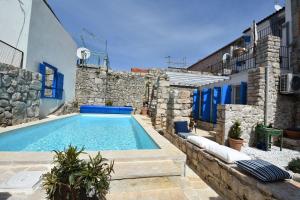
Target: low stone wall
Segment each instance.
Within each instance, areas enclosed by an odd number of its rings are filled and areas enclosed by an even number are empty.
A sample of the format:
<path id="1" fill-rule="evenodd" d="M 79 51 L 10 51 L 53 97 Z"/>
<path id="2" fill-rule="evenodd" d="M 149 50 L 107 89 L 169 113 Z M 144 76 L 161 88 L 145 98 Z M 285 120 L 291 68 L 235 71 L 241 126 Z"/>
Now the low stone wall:
<path id="1" fill-rule="evenodd" d="M 238 200 L 242 199 L 245 200 L 272 200 L 276 199 L 281 200 L 293 200 L 299 198 L 300 194 L 300 189 L 299 191 L 300 184 L 292 180 L 274 183 L 265 184 L 239 170 L 235 164 L 227 164 L 203 150 L 174 134 L 165 134 L 164 136 L 177 147 L 187 155 L 187 163 L 192 170 L 196 173 L 220 195 L 225 199 L 232 200 Z"/>
<path id="2" fill-rule="evenodd" d="M 225 105 L 218 105 L 217 121 L 216 134 L 216 141 L 220 144 L 227 144 L 228 134 L 230 129 L 234 122 L 239 121 L 241 124 L 242 135 L 240 136 L 250 145 L 254 143 L 255 137 L 255 126 L 259 123 L 263 122 L 263 111 L 258 106 L 246 105 L 242 105 L 229 104 Z"/>
<path id="3" fill-rule="evenodd" d="M 39 118 L 40 93 L 41 87 L 41 82 L 42 76 L 38 73 L 32 72 L 4 64 L 0 64 L 0 126 L 7 126 L 14 125 L 35 120 Z"/>
<path id="4" fill-rule="evenodd" d="M 139 112 L 142 108 L 146 93 L 146 80 L 143 76 L 136 74 L 124 72 L 110 72 L 106 73 L 106 71 L 101 69 L 91 68 L 78 68 L 76 78 L 76 100 L 79 105 L 89 104 L 92 105 L 104 105 L 106 101 L 111 101 L 114 106 L 133 106 Z"/>

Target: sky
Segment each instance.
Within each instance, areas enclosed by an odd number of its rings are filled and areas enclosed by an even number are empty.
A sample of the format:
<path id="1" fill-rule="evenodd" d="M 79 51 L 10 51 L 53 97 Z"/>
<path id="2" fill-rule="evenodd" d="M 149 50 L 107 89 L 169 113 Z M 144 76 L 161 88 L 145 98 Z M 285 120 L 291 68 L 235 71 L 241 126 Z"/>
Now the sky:
<path id="1" fill-rule="evenodd" d="M 108 52 L 112 69 L 117 70 L 128 71 L 133 67 L 148 68 L 168 66 L 166 57 L 171 55 L 171 60 L 175 62 L 181 62 L 185 56 L 187 64 L 190 65 L 232 41 L 241 35 L 243 31 L 251 25 L 253 20 L 259 21 L 274 12 L 274 0 L 58 0 L 48 0 L 48 2 L 65 28 L 70 34 L 76 42 L 79 48 L 83 45 L 79 35 L 83 35 L 87 44 L 87 47 L 95 51 L 103 51 L 105 48 L 105 40 L 107 40 L 108 46 Z M 95 35 L 96 39 L 91 38 L 83 29 Z M 283 5 L 285 0 L 278 1 Z"/>

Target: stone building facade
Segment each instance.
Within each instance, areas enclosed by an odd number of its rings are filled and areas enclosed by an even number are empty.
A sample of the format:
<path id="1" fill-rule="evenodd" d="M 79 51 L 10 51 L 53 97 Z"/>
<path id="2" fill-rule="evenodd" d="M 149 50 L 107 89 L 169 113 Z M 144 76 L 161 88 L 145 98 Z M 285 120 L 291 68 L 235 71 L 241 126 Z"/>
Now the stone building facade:
<path id="1" fill-rule="evenodd" d="M 41 81 L 42 77 L 39 73 L 27 71 L 27 70 L 4 64 L 0 64 L 0 126 L 7 126 L 14 125 L 35 120 L 39 119 L 39 109 L 40 101 Z"/>
<path id="2" fill-rule="evenodd" d="M 289 95 L 283 95 L 279 93 L 279 81 L 281 72 L 279 56 L 280 42 L 280 38 L 270 35 L 258 41 L 256 61 L 256 68 L 248 70 L 248 82 L 247 101 L 247 105 L 221 105 L 218 107 L 217 132 L 217 141 L 221 144 L 225 144 L 228 137 L 228 133 L 230 128 L 235 121 L 240 121 L 243 133 L 241 137 L 251 144 L 255 137 L 254 127 L 259 123 L 271 124 L 276 128 L 285 129 L 294 127 L 296 123 L 295 117 L 296 113 L 296 105 L 297 107 L 295 96 Z M 268 92 L 266 89 L 266 73 L 268 73 Z M 267 102 L 265 101 L 267 96 Z"/>

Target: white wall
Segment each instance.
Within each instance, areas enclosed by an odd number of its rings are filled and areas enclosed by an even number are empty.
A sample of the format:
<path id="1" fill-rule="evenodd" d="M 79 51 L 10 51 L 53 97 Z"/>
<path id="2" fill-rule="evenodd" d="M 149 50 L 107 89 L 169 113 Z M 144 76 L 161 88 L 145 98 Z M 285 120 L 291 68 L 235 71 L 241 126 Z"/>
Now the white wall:
<path id="1" fill-rule="evenodd" d="M 58 68 L 58 71 L 64 74 L 64 98 L 67 102 L 73 100 L 75 93 L 76 60 L 76 51 L 77 45 L 66 31 L 47 6 L 42 0 L 32 0 L 32 7 L 28 42 L 26 68 L 32 71 L 39 71 L 39 63 L 46 62 Z M 41 116 L 45 116 L 54 110 L 65 101 L 64 100 L 46 99 L 42 99 L 41 104 Z"/>
<path id="2" fill-rule="evenodd" d="M 203 88 L 207 88 L 222 87 L 222 86 L 227 84 L 228 85 L 240 85 L 242 81 L 243 82 L 248 82 L 248 71 L 244 71 L 237 73 L 229 76 L 229 79 L 224 81 L 219 82 L 206 85 L 200 87 L 200 91 Z"/>
<path id="3" fill-rule="evenodd" d="M 25 12 L 25 16 L 21 9 L 19 2 L 16 0 L 0 0 L 0 40 L 1 40 L 19 49 L 24 52 L 23 65 L 24 67 L 26 63 L 26 55 L 28 40 L 29 27 L 31 11 L 32 4 L 32 0 L 20 0 L 23 4 L 22 6 Z M 19 42 L 17 41 L 19 37 Z"/>

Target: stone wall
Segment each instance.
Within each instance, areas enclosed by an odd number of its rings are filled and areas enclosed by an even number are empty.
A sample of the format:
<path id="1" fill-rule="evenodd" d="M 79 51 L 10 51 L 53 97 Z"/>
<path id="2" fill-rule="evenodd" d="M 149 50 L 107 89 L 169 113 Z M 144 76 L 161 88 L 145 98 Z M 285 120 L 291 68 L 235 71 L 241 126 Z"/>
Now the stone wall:
<path id="1" fill-rule="evenodd" d="M 154 84 L 151 101 L 150 102 L 150 114 L 152 121 L 152 123 L 156 130 L 165 133 L 167 132 L 172 133 L 174 132 L 174 121 L 184 120 L 190 122 L 190 118 L 192 114 L 193 90 L 193 88 L 188 87 L 176 86 L 172 85 L 171 87 L 167 74 L 161 74 L 158 78 L 156 84 Z"/>
<path id="2" fill-rule="evenodd" d="M 39 119 L 39 110 L 40 98 L 41 82 L 42 76 L 38 73 L 32 72 L 4 64 L 0 64 L 0 126 L 7 126 L 14 125 Z"/>
<path id="3" fill-rule="evenodd" d="M 110 71 L 107 74 L 105 70 L 92 68 L 78 68 L 76 78 L 76 99 L 79 105 L 87 104 L 94 105 L 104 105 L 106 101 L 111 101 L 114 106 L 133 106 L 138 113 L 143 105 L 143 101 L 146 100 L 146 85 L 147 79 L 144 77 L 138 74 L 123 72 L 114 72 Z"/>
<path id="4" fill-rule="evenodd" d="M 167 106 L 167 114 L 166 118 L 167 122 L 167 132 L 172 133 L 174 133 L 174 121 L 186 121 L 190 122 L 191 114 L 192 116 L 193 89 L 189 88 L 185 88 L 172 86 L 170 87 L 169 100 Z"/>
<path id="5" fill-rule="evenodd" d="M 217 114 L 218 118 L 216 132 L 216 141 L 220 144 L 225 144 L 227 143 L 228 135 L 230 129 L 233 124 L 237 121 L 241 122 L 241 127 L 242 133 L 241 137 L 251 145 L 254 142 L 255 138 L 255 127 L 257 123 L 262 123 L 263 121 L 263 110 L 258 107 L 259 106 L 245 105 L 240 105 L 229 104 L 225 105 L 218 105 L 218 112 Z"/>
<path id="6" fill-rule="evenodd" d="M 292 180 L 265 184 L 261 182 L 244 172 L 238 169 L 238 167 L 234 164 L 227 164 L 203 150 L 176 135 L 166 133 L 165 137 L 183 152 L 187 155 L 187 165 L 197 174 L 224 199 L 233 200 L 253 200 L 251 199 L 260 200 L 290 200 L 297 199 L 300 195 L 300 189 L 299 191 L 300 184 Z"/>

